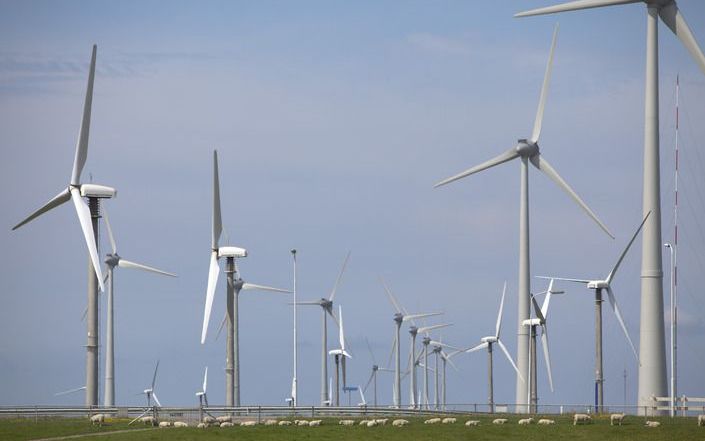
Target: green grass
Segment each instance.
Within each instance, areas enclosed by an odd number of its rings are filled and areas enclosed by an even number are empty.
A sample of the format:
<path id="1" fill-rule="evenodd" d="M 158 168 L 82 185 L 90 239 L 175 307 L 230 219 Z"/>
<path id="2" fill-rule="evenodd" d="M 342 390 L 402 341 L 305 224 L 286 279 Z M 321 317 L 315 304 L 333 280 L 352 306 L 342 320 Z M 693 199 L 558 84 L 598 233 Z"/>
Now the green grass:
<path id="1" fill-rule="evenodd" d="M 112 422 L 102 427 L 93 427 L 84 419 L 40 419 L 37 423 L 32 419 L 0 420 L 0 440 L 28 440 L 78 434 L 90 434 L 130 429 L 130 431 L 106 436 L 86 436 L 81 440 L 155 440 L 219 440 L 258 441 L 281 440 L 306 441 L 359 440 L 413 441 L 478 440 L 526 441 L 541 440 L 597 440 L 601 441 L 622 440 L 648 441 L 653 440 L 666 440 L 670 441 L 693 440 L 705 441 L 705 427 L 698 427 L 695 418 L 649 418 L 662 422 L 659 428 L 644 428 L 644 417 L 627 417 L 624 426 L 611 428 L 608 417 L 597 417 L 591 425 L 573 426 L 571 417 L 552 417 L 557 421 L 555 426 L 521 426 L 517 424 L 519 416 L 507 416 L 509 422 L 502 426 L 492 425 L 490 416 L 458 417 L 458 423 L 451 425 L 423 425 L 423 419 L 409 418 L 411 425 L 404 427 L 381 426 L 370 428 L 357 426 L 345 427 L 337 425 L 338 419 L 326 419 L 321 427 L 290 427 L 268 426 L 199 429 L 195 428 L 167 428 L 135 432 L 134 429 L 145 429 L 142 425 L 127 426 L 127 420 Z M 468 418 L 482 421 L 480 427 L 467 427 L 463 424 Z"/>

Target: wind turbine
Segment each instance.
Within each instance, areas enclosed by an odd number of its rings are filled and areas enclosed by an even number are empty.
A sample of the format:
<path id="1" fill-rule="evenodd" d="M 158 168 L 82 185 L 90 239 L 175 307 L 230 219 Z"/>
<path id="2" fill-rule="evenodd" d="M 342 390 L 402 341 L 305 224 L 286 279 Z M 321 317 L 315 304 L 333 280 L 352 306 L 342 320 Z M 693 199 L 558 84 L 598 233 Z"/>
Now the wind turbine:
<path id="1" fill-rule="evenodd" d="M 650 226 L 645 229 L 642 241 L 640 342 L 640 356 L 638 398 L 638 405 L 651 405 L 651 396 L 663 396 L 667 394 L 663 301 L 663 279 L 661 245 L 660 163 L 659 150 L 659 95 L 658 72 L 658 17 L 679 38 L 696 62 L 703 73 L 705 73 L 705 56 L 674 0 L 579 0 L 553 6 L 517 13 L 515 17 L 521 17 L 632 3 L 646 3 L 647 13 L 645 99 L 645 124 L 643 180 L 643 214 L 652 213 L 653 219 Z"/>
<path id="2" fill-rule="evenodd" d="M 422 354 L 424 357 L 424 389 L 427 398 L 428 392 L 428 381 L 427 348 L 427 338 L 430 342 L 429 331 L 450 326 L 453 324 L 439 324 L 417 328 L 416 325 L 412 324 L 409 331 L 412 337 L 411 345 L 410 358 L 413 362 L 410 367 L 411 371 L 410 394 L 411 395 L 412 407 L 421 408 L 421 399 L 417 384 L 416 366 L 419 364 L 415 349 L 416 343 L 416 337 L 418 333 L 425 334 L 425 337 L 421 340 L 424 347 Z"/>
<path id="3" fill-rule="evenodd" d="M 373 383 L 374 389 L 373 388 L 374 395 L 374 399 L 373 403 L 375 408 L 378 406 L 377 393 L 377 376 L 379 371 L 386 372 L 394 372 L 393 370 L 380 367 L 377 363 L 374 356 L 373 352 L 367 339 L 366 340 L 367 347 L 369 352 L 373 363 L 371 373 L 369 378 L 367 382 L 362 391 L 363 393 L 367 391 L 368 387 Z"/>
<path id="4" fill-rule="evenodd" d="M 242 258 L 247 256 L 247 251 L 243 248 L 232 246 L 218 246 L 222 228 L 217 150 L 214 150 L 213 157 L 214 164 L 212 232 L 212 247 L 209 270 L 201 343 L 205 343 L 211 311 L 220 269 L 218 259 L 222 257 L 226 257 L 227 293 L 227 330 L 226 353 L 226 406 L 240 406 L 240 389 L 238 307 L 239 294 L 241 290 L 261 290 L 275 292 L 289 293 L 291 291 L 246 282 L 241 278 L 235 262 L 235 258 Z"/>
<path id="5" fill-rule="evenodd" d="M 81 124 L 79 132 L 71 177 L 68 187 L 63 190 L 48 202 L 11 229 L 15 230 L 36 218 L 70 200 L 73 202 L 87 247 L 89 256 L 88 275 L 88 298 L 86 360 L 86 395 L 85 402 L 86 406 L 94 406 L 98 404 L 98 289 L 104 291 L 103 279 L 97 247 L 98 237 L 98 220 L 100 216 L 100 199 L 108 199 L 116 196 L 116 190 L 110 187 L 94 184 L 81 184 L 81 174 L 87 158 L 89 133 L 97 47 L 93 44 L 87 87 Z M 89 199 L 87 205 L 83 198 Z"/>
<path id="6" fill-rule="evenodd" d="M 324 405 L 328 398 L 328 385 L 327 380 L 328 376 L 327 361 L 328 354 L 327 339 L 327 315 L 330 315 L 336 322 L 336 318 L 333 312 L 333 304 L 336 293 L 346 267 L 350 256 L 350 252 L 348 252 L 344 260 L 341 268 L 332 290 L 327 298 L 323 298 L 313 301 L 296 302 L 296 305 L 316 305 L 322 307 L 322 335 L 321 368 L 321 404 Z"/>
<path id="7" fill-rule="evenodd" d="M 550 389 L 553 393 L 553 384 L 549 350 L 546 320 L 550 299 L 553 294 L 563 294 L 565 291 L 553 290 L 554 279 L 550 279 L 548 290 L 538 294 L 545 294 L 544 302 L 540 308 L 533 295 L 531 299 L 534 311 L 536 317 L 524 320 L 523 325 L 529 328 L 530 365 L 529 381 L 530 385 L 529 390 L 530 413 L 536 413 L 537 405 L 537 383 L 536 328 L 541 326 L 541 340 Z"/>
<path id="8" fill-rule="evenodd" d="M 346 366 L 345 359 L 353 357 L 345 350 L 345 341 L 343 325 L 342 307 L 339 304 L 339 340 L 340 348 L 331 350 L 330 349 L 329 354 L 335 356 L 336 374 L 335 401 L 336 407 L 339 407 L 340 403 L 339 397 L 340 385 L 339 364 L 342 370 L 343 388 L 345 388 L 346 382 Z"/>
<path id="9" fill-rule="evenodd" d="M 496 157 L 440 182 L 435 187 L 439 187 L 503 163 L 519 158 L 521 162 L 520 231 L 519 244 L 518 318 L 517 360 L 520 372 L 524 374 L 528 371 L 528 341 L 525 328 L 522 324 L 523 320 L 528 319 L 530 314 L 530 272 L 529 229 L 528 166 L 529 162 L 536 168 L 547 176 L 573 199 L 609 236 L 613 237 L 605 225 L 599 220 L 595 214 L 546 160 L 540 152 L 538 143 L 541 131 L 543 115 L 546 102 L 558 29 L 557 25 L 554 33 L 532 134 L 529 139 L 519 139 L 517 145 Z M 527 398 L 527 385 L 518 378 L 516 384 L 516 401 L 518 410 L 526 410 L 525 406 Z"/>
<path id="10" fill-rule="evenodd" d="M 502 315 L 506 290 L 506 281 L 504 285 L 497 319 L 496 323 L 495 334 L 481 338 L 481 343 L 464 352 L 471 353 L 481 349 L 487 348 L 488 354 L 488 398 L 489 412 L 494 413 L 493 378 L 493 344 L 497 344 L 503 352 L 514 369 L 522 382 L 526 381 L 500 338 Z"/>
<path id="11" fill-rule="evenodd" d="M 200 419 L 202 422 L 203 418 L 203 408 L 204 404 L 208 407 L 207 392 L 207 380 L 208 368 L 206 365 L 205 369 L 203 382 L 201 391 L 200 391 L 195 394 L 199 400 Z"/>
<path id="12" fill-rule="evenodd" d="M 441 397 L 442 409 L 446 410 L 446 376 L 447 364 L 450 363 L 454 370 L 458 371 L 457 366 L 452 362 L 451 358 L 460 353 L 466 352 L 465 350 L 437 341 L 431 340 L 429 343 L 434 345 L 436 348 L 440 348 L 437 356 L 440 356 L 442 363 Z M 453 350 L 452 352 L 448 353 L 442 348 L 448 348 Z"/>
<path id="13" fill-rule="evenodd" d="M 143 416 L 152 411 L 155 419 L 157 418 L 156 412 L 156 408 L 162 406 L 155 392 L 155 386 L 158 369 L 159 365 L 159 361 L 157 361 L 154 372 L 152 381 L 150 386 L 137 395 L 145 395 L 147 403 L 145 411 L 137 417 L 131 421 L 128 425 L 132 424 Z M 156 405 L 152 406 L 151 399 L 153 398 Z"/>
<path id="14" fill-rule="evenodd" d="M 594 280 L 552 277 L 552 279 L 586 284 L 587 288 L 595 290 L 595 340 L 596 344 L 595 363 L 595 405 L 598 411 L 602 411 L 604 402 L 603 397 L 603 374 L 602 351 L 602 291 L 606 290 L 610 304 L 638 363 L 640 360 L 626 327 L 615 297 L 611 287 L 611 283 L 618 269 L 636 238 L 650 216 L 652 212 L 648 212 L 623 251 L 612 269 L 603 280 Z"/>
<path id="15" fill-rule="evenodd" d="M 108 284 L 107 311 L 106 341 L 104 406 L 110 407 L 115 405 L 114 364 L 114 311 L 113 307 L 114 291 L 114 279 L 113 272 L 116 267 L 137 269 L 172 277 L 177 275 L 148 266 L 130 261 L 122 258 L 117 252 L 116 244 L 110 224 L 107 210 L 104 206 L 103 214 L 112 250 L 112 253 L 107 255 L 105 262 L 108 270 L 106 277 Z"/>
<path id="16" fill-rule="evenodd" d="M 401 405 L 401 377 L 400 338 L 400 329 L 403 322 L 410 321 L 415 326 L 414 319 L 422 318 L 440 315 L 443 313 L 430 313 L 408 314 L 399 304 L 389 288 L 380 276 L 380 281 L 384 288 L 392 305 L 395 309 L 394 320 L 396 325 L 395 340 L 395 371 L 394 394 L 394 401 L 393 405 L 398 409 Z M 415 383 L 415 370 L 412 365 L 412 379 Z M 411 399 L 414 400 L 413 393 Z"/>

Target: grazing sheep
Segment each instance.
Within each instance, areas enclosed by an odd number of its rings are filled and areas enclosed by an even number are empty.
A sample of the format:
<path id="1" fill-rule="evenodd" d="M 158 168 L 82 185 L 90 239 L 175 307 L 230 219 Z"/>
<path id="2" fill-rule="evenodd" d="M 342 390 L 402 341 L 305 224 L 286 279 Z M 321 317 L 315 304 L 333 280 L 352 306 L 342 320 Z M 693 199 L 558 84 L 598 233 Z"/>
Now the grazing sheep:
<path id="1" fill-rule="evenodd" d="M 204 429 L 208 427 L 208 424 L 202 422 L 197 425 L 197 428 L 202 429 Z"/>
<path id="2" fill-rule="evenodd" d="M 102 427 L 103 424 L 105 420 L 105 414 L 99 413 L 101 414 L 97 414 L 90 417 L 90 421 L 92 425 L 96 425 L 96 424 Z"/>
<path id="3" fill-rule="evenodd" d="M 370 420 L 361 420 L 359 423 L 359 425 L 363 426 L 364 425 L 366 426 L 369 421 Z"/>
<path id="4" fill-rule="evenodd" d="M 271 419 L 267 419 L 264 423 L 265 426 L 270 426 L 277 425 L 277 420 Z"/>
<path id="5" fill-rule="evenodd" d="M 388 421 L 388 418 L 383 418 L 385 419 L 378 419 L 374 420 L 376 421 L 378 425 L 386 425 Z"/>
<path id="6" fill-rule="evenodd" d="M 223 428 L 234 427 L 234 424 L 231 422 L 226 421 L 221 423 L 219 427 Z"/>
<path id="7" fill-rule="evenodd" d="M 457 419 L 452 417 L 446 417 L 448 418 L 443 418 L 442 421 L 443 424 L 453 424 L 457 422 Z"/>
<path id="8" fill-rule="evenodd" d="M 301 426 L 309 426 L 309 424 L 310 424 L 308 420 L 297 420 L 295 421 L 296 425 Z"/>
<path id="9" fill-rule="evenodd" d="M 351 426 L 355 424 L 355 421 L 353 420 L 340 420 L 338 424 L 340 425 L 347 426 Z"/>
<path id="10" fill-rule="evenodd" d="M 494 419 L 492 423 L 497 425 L 501 425 L 507 423 L 508 421 L 508 419 L 502 418 L 496 418 L 498 419 Z"/>
<path id="11" fill-rule="evenodd" d="M 317 427 L 322 425 L 322 420 L 313 420 L 309 422 L 309 426 Z"/>
<path id="12" fill-rule="evenodd" d="M 699 426 L 705 426 L 705 415 L 698 415 L 697 420 L 698 427 Z"/>
<path id="13" fill-rule="evenodd" d="M 424 423 L 425 424 L 438 424 L 442 422 L 441 418 L 430 418 L 432 419 L 425 420 Z"/>
<path id="14" fill-rule="evenodd" d="M 520 419 L 518 422 L 519 425 L 529 425 L 533 423 L 534 419 L 532 418 L 527 418 L 523 419 Z"/>
<path id="15" fill-rule="evenodd" d="M 214 417 L 210 416 L 205 416 L 202 422 L 208 425 L 216 423 L 216 419 Z"/>
<path id="16" fill-rule="evenodd" d="M 156 419 L 152 416 L 146 416 L 141 418 L 140 417 L 140 422 L 141 422 L 146 425 L 150 425 L 155 426 L 157 422 L 156 423 Z"/>
<path id="17" fill-rule="evenodd" d="M 397 419 L 392 422 L 392 424 L 393 426 L 398 427 L 405 426 L 409 424 L 409 421 L 404 419 Z"/>
<path id="18" fill-rule="evenodd" d="M 651 428 L 659 427 L 661 423 L 657 421 L 646 421 L 646 422 L 645 426 L 648 427 L 653 427 Z"/>
<path id="19" fill-rule="evenodd" d="M 242 427 L 252 427 L 257 425 L 257 421 L 244 421 L 240 423 L 241 428 Z"/>
<path id="20" fill-rule="evenodd" d="M 612 426 L 616 424 L 621 426 L 625 416 L 624 412 L 619 414 L 611 414 L 610 417 L 610 425 L 612 425 Z"/>
<path id="21" fill-rule="evenodd" d="M 188 424 L 185 422 L 181 421 L 177 421 L 173 423 L 173 427 L 181 428 L 188 427 Z"/>
<path id="22" fill-rule="evenodd" d="M 555 424 L 555 420 L 549 419 L 539 419 L 537 423 L 539 425 L 553 425 Z"/>
<path id="23" fill-rule="evenodd" d="M 573 425 L 582 424 L 589 424 L 592 420 L 592 419 L 589 415 L 585 414 L 578 413 L 574 415 L 573 424 Z"/>
<path id="24" fill-rule="evenodd" d="M 161 421 L 158 426 L 159 427 L 161 428 L 170 427 L 172 426 L 172 423 L 168 421 Z"/>
<path id="25" fill-rule="evenodd" d="M 367 422 L 367 427 L 374 427 L 378 425 L 377 421 L 375 420 L 371 420 Z"/>
<path id="26" fill-rule="evenodd" d="M 467 426 L 478 426 L 480 425 L 480 421 L 478 420 L 469 420 L 464 424 Z"/>
<path id="27" fill-rule="evenodd" d="M 292 425 L 292 423 L 291 421 L 283 420 L 284 421 L 279 421 L 278 424 L 280 426 L 288 426 Z"/>
<path id="28" fill-rule="evenodd" d="M 228 422 L 233 423 L 232 416 L 226 415 L 224 416 L 218 416 L 215 420 L 219 423 Z"/>

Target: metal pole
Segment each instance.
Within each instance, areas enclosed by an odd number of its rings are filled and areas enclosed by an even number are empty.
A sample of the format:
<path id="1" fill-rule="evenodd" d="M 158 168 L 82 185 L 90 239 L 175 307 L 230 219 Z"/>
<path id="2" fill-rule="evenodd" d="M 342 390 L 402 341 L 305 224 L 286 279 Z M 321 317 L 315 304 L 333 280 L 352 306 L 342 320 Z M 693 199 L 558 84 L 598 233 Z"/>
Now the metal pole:
<path id="1" fill-rule="evenodd" d="M 87 314 L 86 318 L 87 330 L 86 359 L 86 385 L 85 406 L 94 406 L 98 405 L 98 382 L 99 368 L 98 363 L 99 359 L 98 352 L 99 337 L 98 320 L 98 292 L 99 286 L 95 271 L 89 256 L 88 263 L 88 281 Z M 89 197 L 88 201 L 91 217 L 93 231 L 96 244 L 99 244 L 98 233 L 98 220 L 100 217 L 100 199 L 95 197 Z"/>
<path id="2" fill-rule="evenodd" d="M 375 409 L 378 405 L 377 398 L 377 371 L 376 370 L 373 376 L 374 386 L 374 403 Z"/>
<path id="3" fill-rule="evenodd" d="M 530 395 L 530 413 L 536 413 L 537 409 L 537 369 L 536 346 L 536 325 L 530 325 Z"/>
<path id="4" fill-rule="evenodd" d="M 410 330 L 411 338 L 411 347 L 410 351 L 411 355 L 411 397 L 410 397 L 412 408 L 418 408 L 417 388 L 416 365 L 416 360 L 415 343 L 417 332 L 417 328 L 412 326 Z"/>
<path id="5" fill-rule="evenodd" d="M 521 156 L 521 185 L 519 243 L 519 268 L 518 295 L 517 366 L 519 371 L 527 379 L 528 365 L 528 331 L 522 322 L 530 318 L 529 304 L 530 300 L 530 246 L 529 223 L 529 189 L 527 157 Z M 527 412 L 528 385 L 517 374 L 516 381 L 516 396 L 517 412 Z"/>
<path id="6" fill-rule="evenodd" d="M 395 319 L 396 327 L 396 341 L 395 348 L 396 352 L 395 357 L 395 385 L 394 404 L 398 409 L 401 405 L 401 392 L 400 357 L 400 329 L 402 321 L 400 317 L 399 320 Z"/>
<path id="7" fill-rule="evenodd" d="M 297 376 L 297 353 L 298 349 L 297 332 L 297 270 L 296 249 L 292 249 L 291 252 L 293 259 L 293 283 L 294 287 L 293 292 L 294 301 L 293 308 L 293 366 L 292 403 L 295 408 L 297 404 L 298 389 Z M 325 383 L 325 378 L 322 382 Z"/>
<path id="8" fill-rule="evenodd" d="M 424 346 L 424 395 L 425 407 L 428 411 L 429 405 L 429 392 L 428 369 L 428 346 L 430 343 L 430 337 L 424 337 L 422 341 Z"/>
<path id="9" fill-rule="evenodd" d="M 645 107 L 644 171 L 643 182 L 643 217 L 651 210 L 650 220 L 645 224 L 642 234 L 641 297 L 639 372 L 638 400 L 640 405 L 650 406 L 650 396 L 663 396 L 667 393 L 663 304 L 661 245 L 660 166 L 659 153 L 658 41 L 658 5 L 649 3 L 647 21 L 647 37 Z"/>
<path id="10" fill-rule="evenodd" d="M 490 341 L 488 344 L 488 398 L 489 412 L 494 414 L 493 386 L 493 369 L 492 348 L 492 344 Z"/>
<path id="11" fill-rule="evenodd" d="M 226 311 L 227 321 L 226 354 L 226 406 L 232 407 L 235 406 L 235 348 L 236 320 L 235 293 L 235 285 L 234 276 L 235 270 L 233 257 L 227 257 L 225 271 L 227 278 Z"/>
<path id="12" fill-rule="evenodd" d="M 597 288 L 595 291 L 595 375 L 595 388 L 596 392 L 595 401 L 595 409 L 598 414 L 603 412 L 604 399 L 603 382 L 603 361 L 602 338 L 602 305 L 603 301 L 601 288 Z"/>
<path id="13" fill-rule="evenodd" d="M 113 266 L 108 266 L 108 282 L 107 311 L 106 334 L 106 349 L 105 372 L 104 399 L 104 406 L 114 406 L 115 402 L 114 395 L 115 392 L 114 383 L 114 311 L 113 307 L 114 297 Z"/>
<path id="14" fill-rule="evenodd" d="M 446 411 L 446 372 L 447 362 L 446 358 L 442 358 L 442 363 L 443 361 L 442 368 L 443 366 L 442 379 L 442 409 Z"/>
<path id="15" fill-rule="evenodd" d="M 670 328 L 671 338 L 671 366 L 670 387 L 671 391 L 670 396 L 670 416 L 674 418 L 675 414 L 676 388 L 676 376 L 675 371 L 676 367 L 675 362 L 675 314 L 674 291 L 674 248 L 669 242 L 663 245 L 670 250 L 670 316 L 671 324 Z"/>
<path id="16" fill-rule="evenodd" d="M 439 406 L 439 364 L 438 366 L 439 351 L 434 347 L 435 358 L 434 387 L 434 409 L 438 410 Z"/>
<path id="17" fill-rule="evenodd" d="M 339 355 L 336 354 L 335 357 L 336 372 L 335 379 L 336 384 L 335 393 L 335 406 L 339 408 L 339 392 L 340 388 L 339 367 Z"/>

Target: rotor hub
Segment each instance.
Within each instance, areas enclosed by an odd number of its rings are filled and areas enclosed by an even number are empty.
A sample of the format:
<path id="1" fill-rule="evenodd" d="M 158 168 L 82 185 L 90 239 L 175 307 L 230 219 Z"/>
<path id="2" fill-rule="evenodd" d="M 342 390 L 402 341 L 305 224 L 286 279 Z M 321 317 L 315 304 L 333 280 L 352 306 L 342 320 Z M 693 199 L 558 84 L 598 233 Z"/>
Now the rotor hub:
<path id="1" fill-rule="evenodd" d="M 533 143 L 526 139 L 519 139 L 516 148 L 517 153 L 522 157 L 531 157 L 539 153 L 539 147 L 537 143 Z"/>

